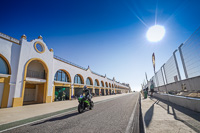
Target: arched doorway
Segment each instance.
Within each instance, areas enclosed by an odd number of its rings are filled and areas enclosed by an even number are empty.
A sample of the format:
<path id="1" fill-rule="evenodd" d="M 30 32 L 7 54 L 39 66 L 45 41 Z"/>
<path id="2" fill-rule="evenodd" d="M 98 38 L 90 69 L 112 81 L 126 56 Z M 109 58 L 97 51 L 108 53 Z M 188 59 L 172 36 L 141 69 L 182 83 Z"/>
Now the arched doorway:
<path id="1" fill-rule="evenodd" d="M 75 97 L 79 97 L 83 92 L 83 88 L 84 82 L 83 76 L 79 74 L 76 74 L 74 77 L 74 95 Z"/>
<path id="2" fill-rule="evenodd" d="M 36 58 L 35 58 L 28 61 L 25 66 L 24 76 L 24 80 L 22 93 L 23 105 L 33 104 L 38 103 L 46 103 L 47 101 L 48 80 L 49 71 L 47 66 L 45 62 L 40 59 Z M 48 102 L 50 102 L 51 99 L 48 99 Z"/>
<path id="3" fill-rule="evenodd" d="M 89 92 L 93 94 L 93 82 L 91 77 L 87 77 L 86 82 L 87 88 L 91 91 Z"/>
<path id="4" fill-rule="evenodd" d="M 10 84 L 9 86 L 10 80 L 11 68 L 9 63 L 7 59 L 2 55 L 0 53 L 0 108 L 4 108 L 7 107 L 9 94 L 10 88 Z"/>
<path id="5" fill-rule="evenodd" d="M 106 87 L 105 91 L 105 95 L 108 95 L 108 84 L 109 83 L 105 82 L 105 89 Z"/>
<path id="6" fill-rule="evenodd" d="M 54 101 L 62 101 L 71 99 L 71 93 L 70 89 L 71 85 L 70 86 L 71 79 L 70 75 L 67 71 L 60 69 L 62 70 L 58 70 L 55 75 L 54 78 L 54 93 L 53 95 Z"/>
<path id="7" fill-rule="evenodd" d="M 4 57 L 0 55 L 0 74 L 10 74 L 10 68 L 7 61 L 6 61 Z"/>
<path id="8" fill-rule="evenodd" d="M 105 95 L 104 92 L 104 82 L 102 80 L 100 85 L 101 89 L 100 93 L 103 97 Z"/>
<path id="9" fill-rule="evenodd" d="M 100 92 L 99 87 L 99 83 L 98 79 L 95 79 L 94 85 L 95 87 L 95 96 L 99 96 L 99 90 Z"/>

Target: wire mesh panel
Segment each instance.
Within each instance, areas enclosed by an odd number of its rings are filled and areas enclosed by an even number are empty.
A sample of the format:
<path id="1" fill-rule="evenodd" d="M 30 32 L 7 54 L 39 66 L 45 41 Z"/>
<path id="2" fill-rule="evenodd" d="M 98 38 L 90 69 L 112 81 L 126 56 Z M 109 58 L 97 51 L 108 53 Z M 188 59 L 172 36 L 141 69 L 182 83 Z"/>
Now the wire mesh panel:
<path id="1" fill-rule="evenodd" d="M 161 68 L 156 74 L 157 74 L 158 84 L 158 86 L 163 86 L 164 84 L 162 72 Z"/>
<path id="2" fill-rule="evenodd" d="M 163 67 L 165 75 L 166 75 L 166 82 L 167 84 L 178 81 L 179 80 L 178 77 L 178 73 L 175 61 L 174 56 L 170 56 L 172 57 L 167 61 Z"/>
<path id="3" fill-rule="evenodd" d="M 154 85 L 154 87 L 157 87 L 156 79 L 154 75 L 152 78 Z"/>
<path id="4" fill-rule="evenodd" d="M 185 42 L 181 48 L 182 53 L 184 62 L 185 63 L 185 67 L 187 72 L 188 78 L 199 76 L 200 76 L 200 28 L 198 28 L 190 38 Z"/>

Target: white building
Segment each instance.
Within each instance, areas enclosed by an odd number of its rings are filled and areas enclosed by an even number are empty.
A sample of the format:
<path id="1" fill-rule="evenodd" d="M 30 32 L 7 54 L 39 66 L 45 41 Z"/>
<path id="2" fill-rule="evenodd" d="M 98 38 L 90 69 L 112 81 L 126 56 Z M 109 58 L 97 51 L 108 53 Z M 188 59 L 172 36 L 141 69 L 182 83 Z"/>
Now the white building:
<path id="1" fill-rule="evenodd" d="M 79 95 L 82 93 L 82 89 L 85 84 L 92 92 L 97 95 L 108 95 L 112 93 L 127 93 L 130 89 L 129 85 L 120 83 L 115 81 L 115 78 L 111 79 L 91 71 L 89 67 L 86 69 L 82 67 L 60 58 L 54 55 L 53 49 L 49 50 L 47 46 L 43 40 L 41 36 L 29 42 L 26 40 L 26 36 L 24 35 L 18 40 L 2 33 L 0 33 L 0 108 L 22 106 L 26 104 L 43 103 L 49 103 L 54 101 L 67 100 Z"/>

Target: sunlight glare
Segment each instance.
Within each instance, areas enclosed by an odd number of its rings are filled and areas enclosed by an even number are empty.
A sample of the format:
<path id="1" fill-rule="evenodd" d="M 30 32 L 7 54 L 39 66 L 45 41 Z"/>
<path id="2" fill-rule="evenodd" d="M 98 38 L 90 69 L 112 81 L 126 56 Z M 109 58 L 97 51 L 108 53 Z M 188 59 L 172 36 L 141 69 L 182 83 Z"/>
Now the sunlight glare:
<path id="1" fill-rule="evenodd" d="M 148 30 L 146 35 L 148 40 L 152 42 L 157 42 L 161 40 L 162 40 L 163 36 L 164 38 L 165 32 L 165 28 L 163 26 L 159 25 L 155 25 L 151 27 L 148 29 Z"/>

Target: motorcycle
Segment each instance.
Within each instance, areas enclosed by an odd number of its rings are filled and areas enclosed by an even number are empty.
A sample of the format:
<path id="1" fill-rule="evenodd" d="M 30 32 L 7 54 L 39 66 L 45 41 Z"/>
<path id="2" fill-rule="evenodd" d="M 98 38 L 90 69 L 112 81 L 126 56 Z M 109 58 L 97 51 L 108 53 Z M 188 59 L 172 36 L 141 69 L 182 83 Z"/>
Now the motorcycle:
<path id="1" fill-rule="evenodd" d="M 91 111 L 94 106 L 93 100 L 92 102 L 91 100 L 91 104 L 89 100 L 88 101 L 86 97 L 81 95 L 78 99 L 79 104 L 78 107 L 78 112 L 81 113 L 87 108 L 89 108 Z"/>

